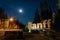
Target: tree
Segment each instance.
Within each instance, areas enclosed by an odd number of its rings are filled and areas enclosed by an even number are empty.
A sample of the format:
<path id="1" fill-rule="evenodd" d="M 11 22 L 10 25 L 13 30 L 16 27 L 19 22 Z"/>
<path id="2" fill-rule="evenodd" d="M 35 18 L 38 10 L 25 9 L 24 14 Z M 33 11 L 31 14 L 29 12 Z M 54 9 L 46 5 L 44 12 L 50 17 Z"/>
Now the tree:
<path id="1" fill-rule="evenodd" d="M 54 24 L 55 28 L 54 26 L 56 32 L 60 32 L 60 10 L 58 10 L 58 12 L 55 18 L 55 26 Z"/>
<path id="2" fill-rule="evenodd" d="M 0 19 L 6 19 L 7 17 L 7 16 L 4 12 L 4 8 L 0 7 Z"/>
<path id="3" fill-rule="evenodd" d="M 33 23 L 39 23 L 40 21 L 40 16 L 38 10 L 39 9 L 36 9 L 35 16 Z"/>

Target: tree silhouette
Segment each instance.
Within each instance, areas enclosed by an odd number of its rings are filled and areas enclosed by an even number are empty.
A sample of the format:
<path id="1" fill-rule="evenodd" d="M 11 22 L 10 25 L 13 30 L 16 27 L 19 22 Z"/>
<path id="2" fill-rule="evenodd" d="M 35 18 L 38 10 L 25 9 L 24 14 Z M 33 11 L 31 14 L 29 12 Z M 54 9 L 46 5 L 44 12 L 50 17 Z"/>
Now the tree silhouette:
<path id="1" fill-rule="evenodd" d="M 20 20 L 15 20 L 15 22 L 19 27 L 19 29 L 24 29 L 25 25 L 22 23 L 18 21 Z"/>
<path id="2" fill-rule="evenodd" d="M 33 23 L 39 23 L 40 21 L 40 16 L 38 10 L 39 9 L 36 9 L 35 16 Z"/>
<path id="3" fill-rule="evenodd" d="M 0 7 L 0 19 L 5 19 L 9 17 L 6 16 L 8 15 L 4 13 L 4 8 Z"/>
<path id="4" fill-rule="evenodd" d="M 55 28 L 54 26 L 56 32 L 60 32 L 60 10 L 58 8 L 58 12 L 55 18 L 55 26 L 54 24 Z"/>

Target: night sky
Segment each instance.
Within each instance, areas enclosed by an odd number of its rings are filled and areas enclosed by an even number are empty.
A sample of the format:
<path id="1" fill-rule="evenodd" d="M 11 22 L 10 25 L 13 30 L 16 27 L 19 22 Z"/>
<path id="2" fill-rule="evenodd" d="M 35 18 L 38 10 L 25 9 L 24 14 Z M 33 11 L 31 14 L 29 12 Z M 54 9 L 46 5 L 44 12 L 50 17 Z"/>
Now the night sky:
<path id="1" fill-rule="evenodd" d="M 19 20 L 21 22 L 25 24 L 26 24 L 30 21 L 33 21 L 35 12 L 37 7 L 39 11 L 40 14 L 40 11 L 40 0 L 0 0 L 0 7 L 3 7 L 5 9 L 5 13 L 9 14 L 8 15 L 8 16 L 12 16 Z M 55 7 L 56 8 L 55 6 L 56 2 L 55 0 L 49 1 L 51 0 L 47 1 L 48 5 L 48 7 L 52 7 L 51 8 L 54 13 L 56 11 Z M 23 11 L 21 14 L 19 11 L 19 9 L 22 9 Z M 44 0 L 41 1 L 43 4 L 44 2 Z"/>

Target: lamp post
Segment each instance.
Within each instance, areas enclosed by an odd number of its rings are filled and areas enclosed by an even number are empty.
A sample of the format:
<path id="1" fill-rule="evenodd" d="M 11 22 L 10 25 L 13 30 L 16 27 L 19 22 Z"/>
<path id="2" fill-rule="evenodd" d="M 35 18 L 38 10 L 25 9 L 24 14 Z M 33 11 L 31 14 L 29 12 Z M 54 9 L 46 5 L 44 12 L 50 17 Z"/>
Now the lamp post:
<path id="1" fill-rule="evenodd" d="M 9 22 L 8 28 L 9 28 L 13 25 L 10 25 L 14 22 L 14 18 L 13 17 L 9 17 L 11 18 L 8 18 L 8 24 Z"/>
<path id="2" fill-rule="evenodd" d="M 8 21 L 13 22 L 14 20 L 14 18 L 12 17 L 8 19 L 10 20 Z"/>

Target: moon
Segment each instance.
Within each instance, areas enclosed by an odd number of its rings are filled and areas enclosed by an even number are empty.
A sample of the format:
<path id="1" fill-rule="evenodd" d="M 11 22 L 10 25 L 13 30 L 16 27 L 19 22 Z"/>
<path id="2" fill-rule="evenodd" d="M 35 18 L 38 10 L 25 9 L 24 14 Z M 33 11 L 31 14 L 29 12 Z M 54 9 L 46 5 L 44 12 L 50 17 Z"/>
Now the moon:
<path id="1" fill-rule="evenodd" d="M 19 9 L 19 12 L 22 13 L 24 11 L 21 9 Z"/>

